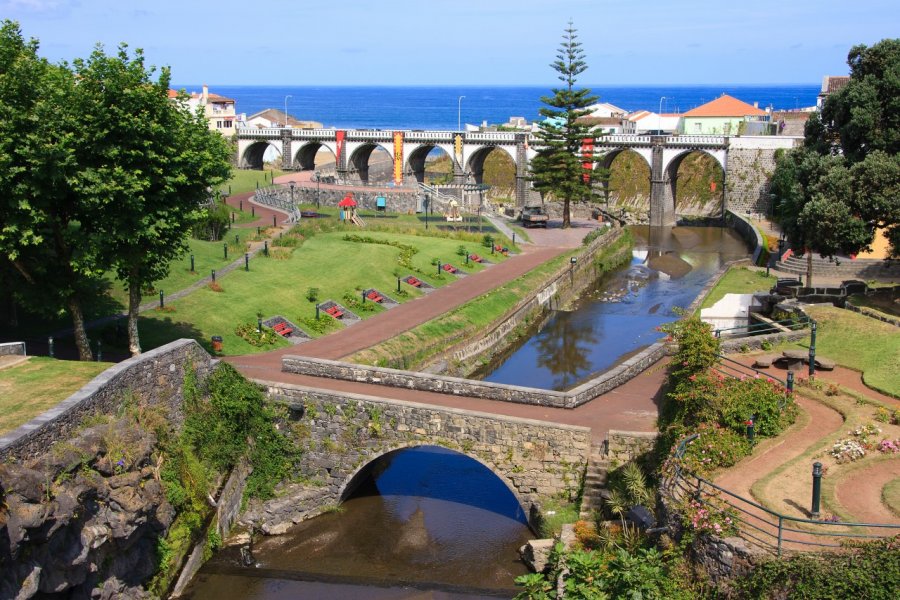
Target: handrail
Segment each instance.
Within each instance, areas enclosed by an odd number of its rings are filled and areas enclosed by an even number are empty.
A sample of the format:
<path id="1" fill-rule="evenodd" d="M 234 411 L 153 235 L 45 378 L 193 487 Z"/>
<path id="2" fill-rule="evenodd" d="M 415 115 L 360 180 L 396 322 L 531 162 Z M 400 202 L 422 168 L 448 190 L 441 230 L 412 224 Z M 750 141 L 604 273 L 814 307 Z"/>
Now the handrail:
<path id="1" fill-rule="evenodd" d="M 737 330 L 745 330 L 749 333 L 750 331 L 762 329 L 770 329 L 776 332 L 779 330 L 772 325 L 782 325 L 790 329 L 795 327 L 798 329 L 802 328 L 810 324 L 811 318 L 804 314 L 802 317 L 790 318 L 778 321 L 774 321 L 770 323 L 755 323 L 742 326 L 738 326 L 727 328 L 718 328 L 714 330 L 714 336 L 719 337 L 722 332 Z"/>
<path id="2" fill-rule="evenodd" d="M 773 539 L 769 541 L 764 540 L 739 528 L 739 535 L 750 538 L 764 545 L 775 542 L 777 557 L 782 555 L 785 543 L 822 548 L 841 547 L 839 543 L 798 539 L 794 536 L 788 537 L 784 533 L 802 534 L 807 536 L 820 537 L 867 539 L 883 538 L 884 534 L 831 531 L 822 531 L 821 528 L 868 528 L 900 531 L 900 524 L 827 521 L 808 519 L 781 514 L 754 501 L 746 498 L 693 473 L 686 473 L 679 461 L 675 466 L 675 483 L 680 491 L 693 495 L 696 500 L 705 504 L 704 492 L 708 497 L 714 495 L 702 488 L 710 488 L 728 496 L 723 500 L 732 508 L 759 521 L 770 528 L 777 529 L 777 534 L 769 532 L 737 515 L 735 520 Z M 674 455 L 676 459 L 682 459 L 689 444 L 701 435 L 696 433 L 681 440 L 677 446 Z M 727 497 L 751 507 L 777 520 L 777 522 L 768 521 L 759 515 L 753 514 Z M 785 522 L 810 525 L 817 529 L 800 529 L 785 526 Z M 688 482 L 686 474 L 696 481 Z"/>
<path id="3" fill-rule="evenodd" d="M 780 378 L 769 373 L 764 372 L 752 367 L 751 367 L 720 354 L 716 356 L 720 362 L 732 363 L 739 366 L 743 369 L 751 371 L 757 376 L 771 380 L 776 381 L 786 388 L 787 386 L 787 382 Z M 718 371 L 728 376 L 734 376 L 722 371 Z M 725 368 L 729 368 L 727 365 Z M 737 370 L 732 367 L 733 370 Z"/>

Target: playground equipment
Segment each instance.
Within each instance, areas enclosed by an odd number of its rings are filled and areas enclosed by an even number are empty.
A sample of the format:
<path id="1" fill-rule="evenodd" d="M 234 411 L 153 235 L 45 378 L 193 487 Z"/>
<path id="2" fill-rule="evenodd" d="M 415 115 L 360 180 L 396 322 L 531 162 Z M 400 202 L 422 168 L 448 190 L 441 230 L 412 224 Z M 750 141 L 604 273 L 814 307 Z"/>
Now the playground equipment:
<path id="1" fill-rule="evenodd" d="M 450 200 L 448 211 L 445 216 L 447 222 L 460 222 L 463 220 L 459 209 L 459 203 L 455 200 Z"/>

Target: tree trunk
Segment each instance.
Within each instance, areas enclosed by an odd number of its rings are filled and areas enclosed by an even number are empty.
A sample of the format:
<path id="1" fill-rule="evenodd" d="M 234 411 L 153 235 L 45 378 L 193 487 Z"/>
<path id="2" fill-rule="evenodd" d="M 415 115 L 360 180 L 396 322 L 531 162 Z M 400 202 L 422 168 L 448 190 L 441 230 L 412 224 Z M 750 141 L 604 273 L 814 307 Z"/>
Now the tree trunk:
<path id="1" fill-rule="evenodd" d="M 70 297 L 67 301 L 67 306 L 73 321 L 73 329 L 76 345 L 79 355 L 79 360 L 84 361 L 89 361 L 93 360 L 93 355 L 90 347 L 90 343 L 86 333 L 83 314 L 79 303 L 74 297 Z"/>
<path id="2" fill-rule="evenodd" d="M 570 200 L 567 198 L 564 199 L 563 215 L 562 228 L 569 228 L 571 224 L 570 215 Z"/>
<path id="3" fill-rule="evenodd" d="M 138 328 L 138 322 L 139 308 L 141 300 L 141 286 L 137 269 L 133 268 L 130 274 L 128 283 L 129 289 L 129 297 L 127 326 L 129 346 L 129 350 L 132 356 L 138 356 L 141 352 Z"/>
<path id="4" fill-rule="evenodd" d="M 807 289 L 812 287 L 812 272 L 813 268 L 812 263 L 812 250 L 807 249 L 807 262 L 806 285 Z"/>

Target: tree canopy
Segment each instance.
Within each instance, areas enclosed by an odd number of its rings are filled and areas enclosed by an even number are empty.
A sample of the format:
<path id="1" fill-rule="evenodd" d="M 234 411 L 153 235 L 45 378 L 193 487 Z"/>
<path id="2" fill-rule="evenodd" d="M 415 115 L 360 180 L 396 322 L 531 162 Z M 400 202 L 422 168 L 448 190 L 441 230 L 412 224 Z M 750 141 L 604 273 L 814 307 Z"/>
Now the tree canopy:
<path id="1" fill-rule="evenodd" d="M 129 345 L 133 354 L 141 351 L 136 331 L 140 289 L 167 275 L 170 261 L 184 251 L 188 234 L 212 187 L 230 173 L 228 144 L 218 133 L 210 131 L 202 116 L 169 99 L 169 70 L 146 67 L 140 49 L 131 54 L 123 44 L 115 55 L 107 55 L 99 45 L 88 59 L 54 65 L 39 57 L 37 40 L 25 41 L 17 24 L 4 20 L 0 34 L 0 272 L 19 301 L 28 300 L 30 307 L 52 311 L 64 305 L 73 319 L 76 342 L 82 360 L 92 357 L 83 322 L 82 303 L 98 290 L 103 273 L 112 270 L 129 291 Z"/>
<path id="2" fill-rule="evenodd" d="M 849 53 L 850 78 L 848 84 L 827 98 L 820 114 L 813 115 L 806 124 L 805 146 L 780 156 L 773 176 L 772 191 L 776 197 L 778 216 L 791 243 L 796 247 L 818 251 L 823 256 L 855 253 L 870 247 L 877 231 L 883 231 L 890 243 L 892 256 L 900 256 L 900 39 L 882 40 L 872 47 L 856 46 Z"/>
<path id="3" fill-rule="evenodd" d="M 545 120 L 539 123 L 536 135 L 539 140 L 534 158 L 531 162 L 531 173 L 535 188 L 541 192 L 563 202 L 563 227 L 570 227 L 570 202 L 594 197 L 590 174 L 586 177 L 584 163 L 593 163 L 592 157 L 581 156 L 584 139 L 595 137 L 594 127 L 578 121 L 589 114 L 588 107 L 597 101 L 598 97 L 591 95 L 591 89 L 576 87 L 578 76 L 588 68 L 581 45 L 577 40 L 577 31 L 570 22 L 565 30 L 555 61 L 551 65 L 564 85 L 553 89 L 553 96 L 540 98 L 545 105 L 538 110 Z"/>

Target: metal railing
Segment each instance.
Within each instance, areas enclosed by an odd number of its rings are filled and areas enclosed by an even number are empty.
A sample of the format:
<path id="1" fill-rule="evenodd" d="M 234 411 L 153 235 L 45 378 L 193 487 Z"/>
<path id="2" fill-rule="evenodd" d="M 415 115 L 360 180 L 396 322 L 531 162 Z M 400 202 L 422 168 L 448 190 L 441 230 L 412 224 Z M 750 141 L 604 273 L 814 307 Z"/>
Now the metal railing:
<path id="1" fill-rule="evenodd" d="M 728 332 L 728 337 L 736 337 L 758 335 L 769 333 L 776 333 L 783 332 L 783 328 L 777 327 L 779 325 L 792 331 L 796 331 L 805 328 L 810 325 L 811 319 L 805 315 L 801 317 L 794 317 L 778 321 L 756 323 L 726 328 L 718 328 L 713 331 L 715 337 L 720 338 L 722 334 Z"/>
<path id="2" fill-rule="evenodd" d="M 719 510 L 709 502 L 711 498 L 719 498 L 734 511 L 734 519 L 738 524 L 739 536 L 747 539 L 766 549 L 773 551 L 780 557 L 786 551 L 800 551 L 808 549 L 837 548 L 843 547 L 841 541 L 850 539 L 859 540 L 876 539 L 900 534 L 900 524 L 839 522 L 806 519 L 782 514 L 732 492 L 706 479 L 685 471 L 680 463 L 675 466 L 674 488 L 714 510 Z M 680 442 L 675 453 L 676 459 L 682 459 L 688 445 L 700 435 L 693 434 Z M 879 533 L 865 533 L 863 529 L 875 530 Z"/>
<path id="3" fill-rule="evenodd" d="M 761 371 L 729 358 L 723 355 L 718 355 L 718 363 L 712 368 L 727 377 L 741 379 L 749 377 L 769 380 L 780 383 L 787 391 L 789 385 L 785 380 L 766 372 Z"/>

